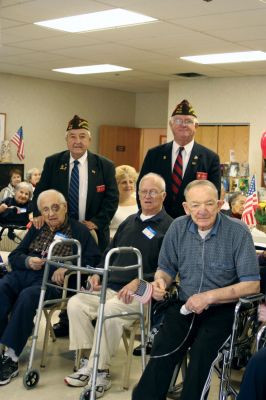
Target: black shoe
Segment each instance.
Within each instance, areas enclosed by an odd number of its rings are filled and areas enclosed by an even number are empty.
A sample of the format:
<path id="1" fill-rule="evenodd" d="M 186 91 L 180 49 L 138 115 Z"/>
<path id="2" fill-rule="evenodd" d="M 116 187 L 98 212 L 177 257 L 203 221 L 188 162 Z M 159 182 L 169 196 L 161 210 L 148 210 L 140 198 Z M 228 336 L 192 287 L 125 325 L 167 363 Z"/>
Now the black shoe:
<path id="1" fill-rule="evenodd" d="M 59 322 L 53 325 L 53 327 L 54 333 L 56 337 L 68 337 L 69 335 L 69 329 L 68 325 L 63 324 Z"/>
<path id="2" fill-rule="evenodd" d="M 14 362 L 10 357 L 3 355 L 1 356 L 0 367 L 0 385 L 4 385 L 9 383 L 11 380 L 13 378 L 17 376 L 19 372 L 18 369 L 18 362 Z"/>
<path id="3" fill-rule="evenodd" d="M 136 347 L 133 351 L 133 355 L 137 356 L 141 356 L 141 343 L 140 345 Z M 149 341 L 146 345 L 146 354 L 149 355 L 151 353 L 152 345 Z"/>

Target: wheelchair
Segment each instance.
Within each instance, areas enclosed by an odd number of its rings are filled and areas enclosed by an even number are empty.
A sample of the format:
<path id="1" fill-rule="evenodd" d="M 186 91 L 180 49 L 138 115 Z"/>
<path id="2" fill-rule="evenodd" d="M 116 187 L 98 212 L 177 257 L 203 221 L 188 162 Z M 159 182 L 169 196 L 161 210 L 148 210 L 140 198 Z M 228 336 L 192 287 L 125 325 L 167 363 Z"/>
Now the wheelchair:
<path id="1" fill-rule="evenodd" d="M 22 240 L 26 233 L 27 227 L 28 226 L 21 226 L 12 224 L 0 224 L 0 249 L 4 251 L 8 251 L 9 252 L 15 249 Z"/>
<path id="2" fill-rule="evenodd" d="M 260 293 L 260 294 L 240 298 L 235 307 L 233 325 L 231 334 L 227 341 L 219 351 L 219 355 L 218 360 L 214 367 L 214 370 L 217 374 L 220 381 L 219 389 L 218 400 L 228 400 L 226 399 L 236 400 L 238 394 L 237 389 L 232 382 L 231 375 L 232 369 L 240 369 L 245 367 L 255 350 L 256 344 L 256 336 L 260 326 L 260 323 L 257 318 L 258 305 L 265 299 L 265 295 Z M 182 383 L 175 385 L 176 380 L 180 370 L 184 379 L 186 372 L 186 367 L 189 360 L 189 350 L 183 361 L 177 365 L 170 385 L 167 397 L 173 399 L 178 398 L 182 390 Z M 208 397 L 206 392 L 203 398 L 205 399 Z"/>

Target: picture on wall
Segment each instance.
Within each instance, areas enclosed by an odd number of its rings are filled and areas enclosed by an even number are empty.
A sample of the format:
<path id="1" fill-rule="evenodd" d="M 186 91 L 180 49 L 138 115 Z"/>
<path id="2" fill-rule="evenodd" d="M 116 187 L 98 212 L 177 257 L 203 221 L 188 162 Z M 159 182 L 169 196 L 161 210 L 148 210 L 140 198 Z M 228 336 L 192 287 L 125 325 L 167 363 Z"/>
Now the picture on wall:
<path id="1" fill-rule="evenodd" d="M 5 136 L 6 120 L 6 114 L 4 113 L 0 113 L 0 144 L 1 142 L 1 141 L 5 140 Z"/>

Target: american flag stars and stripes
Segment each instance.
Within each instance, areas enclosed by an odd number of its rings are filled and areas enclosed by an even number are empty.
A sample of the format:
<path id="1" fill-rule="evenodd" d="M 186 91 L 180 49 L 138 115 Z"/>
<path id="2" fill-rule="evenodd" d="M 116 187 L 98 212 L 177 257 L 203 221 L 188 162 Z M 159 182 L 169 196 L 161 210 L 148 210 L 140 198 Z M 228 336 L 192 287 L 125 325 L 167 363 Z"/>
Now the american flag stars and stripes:
<path id="1" fill-rule="evenodd" d="M 15 134 L 11 137 L 10 141 L 17 146 L 17 156 L 21 162 L 25 157 L 24 148 L 23 131 L 22 125 Z"/>
<path id="2" fill-rule="evenodd" d="M 152 286 L 150 283 L 143 280 L 140 280 L 138 287 L 136 291 L 133 295 L 137 301 L 142 302 L 140 303 L 145 304 L 149 302 L 152 296 L 153 287 Z"/>
<path id="3" fill-rule="evenodd" d="M 256 224 L 256 220 L 254 214 L 255 211 L 258 205 L 258 200 L 256 188 L 255 176 L 253 175 L 252 177 L 247 195 L 246 201 L 244 206 L 244 210 L 242 216 L 242 221 L 243 221 L 249 226 L 255 226 Z"/>

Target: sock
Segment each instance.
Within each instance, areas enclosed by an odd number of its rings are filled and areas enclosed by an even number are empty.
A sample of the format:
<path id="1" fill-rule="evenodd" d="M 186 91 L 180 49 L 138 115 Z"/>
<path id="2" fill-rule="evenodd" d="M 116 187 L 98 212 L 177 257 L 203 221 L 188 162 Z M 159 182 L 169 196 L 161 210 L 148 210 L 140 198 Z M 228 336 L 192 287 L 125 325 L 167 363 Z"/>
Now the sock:
<path id="1" fill-rule="evenodd" d="M 5 351 L 5 355 L 11 358 L 13 360 L 11 361 L 18 362 L 18 358 L 15 353 L 15 351 L 11 348 L 10 347 Z"/>

